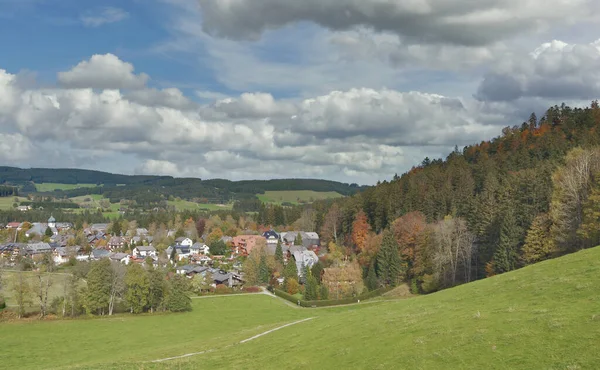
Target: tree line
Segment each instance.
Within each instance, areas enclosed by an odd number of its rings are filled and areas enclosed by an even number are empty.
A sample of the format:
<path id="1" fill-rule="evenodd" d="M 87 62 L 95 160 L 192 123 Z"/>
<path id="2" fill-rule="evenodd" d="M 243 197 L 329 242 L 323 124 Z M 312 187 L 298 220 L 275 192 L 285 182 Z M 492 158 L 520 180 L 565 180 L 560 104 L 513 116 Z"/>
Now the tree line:
<path id="1" fill-rule="evenodd" d="M 192 310 L 189 294 L 191 288 L 186 278 L 163 269 L 154 268 L 150 263 L 147 267 L 137 263 L 126 265 L 107 259 L 102 260 L 77 264 L 72 274 L 64 278 L 62 282 L 57 279 L 57 275 L 49 274 L 48 264 L 44 264 L 33 276 L 23 271 L 16 272 L 10 287 L 17 304 L 17 312 L 20 317 L 24 315 L 27 308 L 35 303 L 39 304 L 39 313 L 42 318 L 50 312 L 65 317 L 75 317 L 83 314 L 92 315 L 112 315 L 118 312 L 129 312 L 133 314 L 164 311 L 177 312 Z M 59 285 L 55 290 L 61 293 L 49 301 L 49 289 L 54 285 Z"/>
<path id="2" fill-rule="evenodd" d="M 456 148 L 446 159 L 426 159 L 406 173 L 348 198 L 314 203 L 312 207 L 314 229 L 319 230 L 322 240 L 344 246 L 344 254 L 360 261 L 366 279 L 371 270 L 378 282 L 408 281 L 417 291 L 430 291 L 505 272 L 542 260 L 599 244 L 599 196 L 598 147 L 600 143 L 600 109 L 596 101 L 588 108 L 572 108 L 565 105 L 551 107 L 540 120 L 533 113 L 523 125 L 503 128 L 501 136 L 460 150 Z"/>

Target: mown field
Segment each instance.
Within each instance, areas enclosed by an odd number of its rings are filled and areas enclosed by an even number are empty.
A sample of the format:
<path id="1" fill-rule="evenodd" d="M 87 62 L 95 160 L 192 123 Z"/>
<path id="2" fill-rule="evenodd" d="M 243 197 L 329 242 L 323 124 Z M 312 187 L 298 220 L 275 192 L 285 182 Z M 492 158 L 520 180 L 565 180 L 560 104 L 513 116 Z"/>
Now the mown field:
<path id="1" fill-rule="evenodd" d="M 269 203 L 280 204 L 286 202 L 294 204 L 305 203 L 310 203 L 318 200 L 338 198 L 344 196 L 336 192 L 319 192 L 307 190 L 303 190 L 299 191 L 267 191 L 263 194 L 257 194 L 257 196 L 263 203 Z"/>
<path id="2" fill-rule="evenodd" d="M 70 365 L 76 368 L 163 369 L 226 369 L 338 369 L 342 368 L 389 369 L 594 369 L 600 362 L 600 352 L 596 349 L 600 340 L 600 248 L 595 248 L 488 279 L 429 295 L 406 299 L 382 300 L 335 308 L 301 309 L 266 295 L 222 297 L 194 300 L 194 312 L 161 316 L 122 316 L 104 319 L 2 324 L 0 361 L 6 368 L 63 368 Z M 265 335 L 245 343 L 238 342 L 270 329 L 308 317 L 313 319 Z M 157 363 L 147 361 L 208 350 L 208 353 Z"/>
<path id="3" fill-rule="evenodd" d="M 87 188 L 96 187 L 96 184 L 71 184 L 49 183 L 41 183 L 39 184 L 35 184 L 36 190 L 39 192 L 50 192 L 56 190 L 71 190 L 81 188 Z"/>

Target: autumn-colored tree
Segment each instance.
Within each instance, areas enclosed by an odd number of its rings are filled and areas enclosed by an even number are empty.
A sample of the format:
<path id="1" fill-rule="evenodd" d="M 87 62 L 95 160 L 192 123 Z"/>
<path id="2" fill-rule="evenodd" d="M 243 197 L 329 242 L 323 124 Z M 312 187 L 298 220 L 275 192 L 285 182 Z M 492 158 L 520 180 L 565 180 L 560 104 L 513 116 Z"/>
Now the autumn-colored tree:
<path id="1" fill-rule="evenodd" d="M 592 247 L 600 244 L 600 173 L 596 173 L 593 177 L 593 179 L 588 197 L 583 204 L 582 217 L 582 222 L 577 232 L 577 234 L 582 240 L 584 247 Z"/>
<path id="2" fill-rule="evenodd" d="M 416 264 L 418 252 L 425 247 L 427 242 L 428 233 L 426 232 L 427 224 L 425 215 L 418 211 L 416 212 L 411 212 L 399 218 L 393 222 L 392 229 L 395 238 L 401 255 L 403 260 L 407 266 L 407 277 L 412 279 L 418 270 L 422 270 L 423 267 Z"/>
<path id="3" fill-rule="evenodd" d="M 358 256 L 358 260 L 361 266 L 366 267 L 370 265 L 377 255 L 380 246 L 383 238 L 383 234 L 376 234 L 372 232 L 368 234 L 361 252 Z"/>
<path id="4" fill-rule="evenodd" d="M 357 253 L 360 253 L 365 247 L 368 235 L 370 230 L 370 226 L 368 222 L 366 214 L 361 210 L 356 214 L 354 221 L 352 225 L 352 241 L 355 247 Z"/>
<path id="5" fill-rule="evenodd" d="M 215 243 L 220 240 L 223 236 L 223 232 L 220 228 L 216 228 L 209 234 L 208 239 L 206 242 L 208 245 L 211 245 Z"/>
<path id="6" fill-rule="evenodd" d="M 539 214 L 534 220 L 529 230 L 525 239 L 525 243 L 522 249 L 522 257 L 525 263 L 530 264 L 539 262 L 551 258 L 556 252 L 555 246 L 550 234 L 551 220 L 548 214 Z"/>

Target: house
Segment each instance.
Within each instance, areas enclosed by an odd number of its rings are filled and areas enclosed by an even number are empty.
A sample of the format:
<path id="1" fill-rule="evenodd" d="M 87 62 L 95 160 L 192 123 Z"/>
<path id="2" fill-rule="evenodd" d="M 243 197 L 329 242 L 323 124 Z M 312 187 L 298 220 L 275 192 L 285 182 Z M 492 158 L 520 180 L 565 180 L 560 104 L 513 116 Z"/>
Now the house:
<path id="1" fill-rule="evenodd" d="M 90 256 L 84 253 L 82 248 L 79 246 L 73 246 L 71 247 L 58 247 L 54 249 L 53 256 L 54 262 L 58 265 L 66 263 L 69 261 L 71 257 L 75 257 L 79 261 L 83 261 L 88 260 Z"/>
<path id="2" fill-rule="evenodd" d="M 304 249 L 299 250 L 295 250 L 292 254 L 296 265 L 299 277 L 303 277 L 303 267 L 312 268 L 312 266 L 319 261 L 318 257 L 313 251 L 302 248 Z"/>
<path id="3" fill-rule="evenodd" d="M 91 257 L 92 259 L 97 260 L 104 258 L 108 258 L 110 256 L 111 252 L 105 249 L 94 249 L 92 252 Z"/>
<path id="4" fill-rule="evenodd" d="M 6 226 L 7 229 L 18 229 L 21 223 L 19 222 L 9 222 Z"/>
<path id="5" fill-rule="evenodd" d="M 188 265 L 190 264 L 178 267 L 177 267 L 176 271 L 178 274 L 187 275 L 188 277 L 192 277 L 194 275 L 199 273 L 203 273 L 209 269 L 210 268 L 202 266 L 194 265 Z"/>
<path id="6" fill-rule="evenodd" d="M 32 255 L 37 255 L 41 254 L 50 253 L 52 252 L 52 248 L 48 243 L 40 242 L 41 243 L 37 243 L 27 244 L 26 249 L 27 254 Z"/>
<path id="7" fill-rule="evenodd" d="M 184 237 L 180 237 L 175 240 L 175 244 L 183 246 L 190 247 L 193 245 L 193 241 L 189 238 Z"/>
<path id="8" fill-rule="evenodd" d="M 32 207 L 28 205 L 27 206 L 21 205 L 23 206 L 19 206 L 18 205 L 17 210 L 23 212 L 28 211 L 32 209 Z"/>
<path id="9" fill-rule="evenodd" d="M 268 230 L 270 231 L 265 231 L 262 235 L 266 240 L 267 245 L 271 245 L 272 244 L 276 246 L 279 240 L 279 234 L 272 230 Z"/>
<path id="10" fill-rule="evenodd" d="M 122 237 L 116 236 L 114 236 L 109 239 L 107 245 L 111 250 L 119 249 L 122 249 L 125 245 L 126 240 Z"/>
<path id="11" fill-rule="evenodd" d="M 190 256 L 190 261 L 197 264 L 206 265 L 211 263 L 213 259 L 208 256 L 203 254 L 194 254 Z"/>
<path id="12" fill-rule="evenodd" d="M 208 272 L 211 273 L 215 286 L 220 284 L 225 285 L 231 288 L 236 287 L 242 286 L 244 282 L 240 275 L 222 270 L 214 269 L 209 269 Z"/>
<path id="13" fill-rule="evenodd" d="M 203 255 L 209 254 L 210 250 L 208 246 L 206 244 L 197 242 L 190 247 L 190 253 L 194 255 L 204 254 Z"/>
<path id="14" fill-rule="evenodd" d="M 15 258 L 24 253 L 26 249 L 26 245 L 21 243 L 8 243 L 10 244 L 0 245 L 0 258 L 8 260 L 12 262 Z"/>
<path id="15" fill-rule="evenodd" d="M 25 232 L 26 237 L 32 237 L 35 235 L 41 236 L 45 236 L 45 234 L 48 227 L 52 231 L 53 235 L 58 235 L 58 231 L 56 228 L 54 223 L 33 223 L 30 229 Z"/>
<path id="16" fill-rule="evenodd" d="M 109 255 L 110 260 L 122 263 L 128 265 L 130 261 L 130 257 L 128 254 L 124 253 L 113 253 Z"/>
<path id="17" fill-rule="evenodd" d="M 152 246 L 138 246 L 133 249 L 133 255 L 144 257 L 148 257 L 149 256 L 153 257 L 157 257 L 157 253 L 156 249 Z"/>
<path id="18" fill-rule="evenodd" d="M 282 232 L 280 235 L 280 239 L 283 244 L 290 245 L 294 245 L 295 241 L 299 235 L 302 239 L 302 245 L 306 248 L 310 248 L 315 247 L 320 245 L 320 239 L 317 233 L 313 232 L 295 231 L 289 232 Z"/>
<path id="19" fill-rule="evenodd" d="M 233 238 L 232 242 L 235 254 L 240 255 L 246 256 L 250 254 L 253 249 L 258 245 L 266 245 L 266 240 L 263 236 L 257 235 L 240 235 Z"/>
<path id="20" fill-rule="evenodd" d="M 167 255 L 170 259 L 173 252 L 173 250 L 175 250 L 176 258 L 177 261 L 180 261 L 186 258 L 189 258 L 191 254 L 190 252 L 190 248 L 185 246 L 180 245 L 177 245 L 173 246 L 169 246 L 166 251 Z"/>

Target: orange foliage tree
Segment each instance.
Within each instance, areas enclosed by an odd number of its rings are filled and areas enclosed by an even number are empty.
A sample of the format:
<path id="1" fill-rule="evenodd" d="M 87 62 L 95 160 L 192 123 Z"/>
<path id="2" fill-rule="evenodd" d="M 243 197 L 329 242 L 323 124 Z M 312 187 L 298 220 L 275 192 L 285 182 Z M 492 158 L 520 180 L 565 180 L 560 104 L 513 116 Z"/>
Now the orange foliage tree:
<path id="1" fill-rule="evenodd" d="M 428 238 L 428 229 L 425 215 L 420 212 L 416 211 L 406 214 L 395 220 L 392 226 L 392 230 L 399 246 L 399 250 L 403 260 L 407 265 L 407 276 L 411 277 L 419 273 L 423 266 L 419 266 L 419 256 L 426 247 Z"/>
<path id="2" fill-rule="evenodd" d="M 352 242 L 356 248 L 356 252 L 359 253 L 365 249 L 368 233 L 369 235 L 370 227 L 366 214 L 361 210 L 356 214 L 354 221 L 352 225 Z"/>

